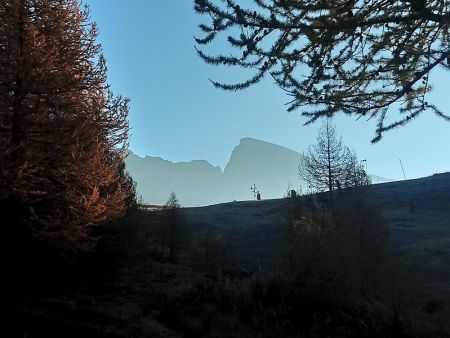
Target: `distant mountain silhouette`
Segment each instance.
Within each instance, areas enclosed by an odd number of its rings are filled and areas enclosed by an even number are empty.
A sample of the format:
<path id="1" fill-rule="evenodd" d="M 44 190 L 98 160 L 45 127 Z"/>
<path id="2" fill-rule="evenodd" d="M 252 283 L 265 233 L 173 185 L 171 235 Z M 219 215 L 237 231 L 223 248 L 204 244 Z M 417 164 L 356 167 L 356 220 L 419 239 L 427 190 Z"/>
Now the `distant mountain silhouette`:
<path id="1" fill-rule="evenodd" d="M 207 205 L 222 200 L 215 198 L 213 190 L 221 190 L 217 185 L 221 185 L 223 173 L 219 167 L 215 167 L 206 161 L 202 160 L 197 160 L 189 162 L 182 162 L 174 163 L 163 159 L 159 157 L 149 157 L 142 158 L 130 152 L 126 160 L 127 169 L 137 183 L 138 196 L 140 194 L 145 202 L 155 204 L 164 204 L 173 190 L 175 192 L 180 202 L 184 206 L 190 206 Z"/>
<path id="2" fill-rule="evenodd" d="M 229 161 L 224 170 L 224 178 L 227 184 L 228 193 L 231 194 L 228 199 L 244 200 L 253 198 L 250 190 L 250 186 L 256 185 L 263 198 L 278 198 L 283 197 L 289 185 L 293 188 L 297 189 L 300 185 L 300 181 L 298 177 L 298 166 L 301 160 L 302 155 L 294 151 L 281 146 L 249 138 L 244 138 L 240 140 L 240 144 L 234 148 Z"/>
<path id="3" fill-rule="evenodd" d="M 197 206 L 213 204 L 235 200 L 246 200 L 253 199 L 253 194 L 249 188 L 255 184 L 263 199 L 280 198 L 285 194 L 288 188 L 295 189 L 304 188 L 298 177 L 298 168 L 302 155 L 299 153 L 281 146 L 250 138 L 243 138 L 232 152 L 230 159 L 223 172 L 218 168 L 203 160 L 198 160 L 174 163 L 158 157 L 139 157 L 131 152 L 126 159 L 127 169 L 137 183 L 138 193 L 146 203 L 159 204 L 164 204 L 173 190 L 183 206 Z M 389 181 L 376 176 L 374 182 L 379 183 Z"/>

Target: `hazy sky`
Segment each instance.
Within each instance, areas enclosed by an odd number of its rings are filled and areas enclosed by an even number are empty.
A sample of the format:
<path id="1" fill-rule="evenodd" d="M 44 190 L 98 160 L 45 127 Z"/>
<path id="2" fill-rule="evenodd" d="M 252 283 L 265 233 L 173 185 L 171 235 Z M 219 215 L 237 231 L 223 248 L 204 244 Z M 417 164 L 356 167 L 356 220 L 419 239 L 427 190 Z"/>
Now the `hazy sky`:
<path id="1" fill-rule="evenodd" d="M 314 142 L 319 125 L 303 126 L 305 120 L 298 112 L 287 113 L 285 104 L 289 98 L 269 79 L 243 92 L 232 93 L 214 89 L 208 78 L 220 80 L 244 79 L 244 73 L 238 70 L 210 66 L 203 63 L 195 53 L 193 35 L 199 35 L 197 25 L 205 19 L 194 13 L 192 0 L 88 0 L 93 21 L 97 22 L 100 32 L 99 41 L 102 45 L 108 66 L 108 80 L 114 92 L 129 97 L 131 101 L 130 122 L 132 129 L 130 149 L 140 155 L 159 156 L 172 161 L 189 161 L 195 159 L 204 159 L 215 165 L 224 168 L 233 149 L 242 137 L 251 137 L 274 143 L 301 152 Z M 333 120 L 345 144 L 355 149 L 361 159 L 367 159 L 369 173 L 398 180 L 404 177 L 398 159 L 402 160 L 407 178 L 414 178 L 450 170 L 450 123 L 429 114 L 418 118 L 406 126 L 387 133 L 379 143 L 372 145 L 376 121 L 339 116 Z M 430 78 L 436 89 L 426 98 L 450 113 L 450 72 L 440 71 Z"/>

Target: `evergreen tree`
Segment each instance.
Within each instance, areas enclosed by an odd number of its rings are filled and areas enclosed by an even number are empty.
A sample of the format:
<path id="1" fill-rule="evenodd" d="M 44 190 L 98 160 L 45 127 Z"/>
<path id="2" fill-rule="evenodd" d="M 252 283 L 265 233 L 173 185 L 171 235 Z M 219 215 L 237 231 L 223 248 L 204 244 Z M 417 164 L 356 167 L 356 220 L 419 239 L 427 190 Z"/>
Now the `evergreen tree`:
<path id="1" fill-rule="evenodd" d="M 198 49 L 199 56 L 208 64 L 233 66 L 254 69 L 256 73 L 246 81 L 230 84 L 213 81 L 214 86 L 227 90 L 242 90 L 260 81 L 269 74 L 292 98 L 289 104 L 289 112 L 302 107 L 309 124 L 319 118 L 341 112 L 362 117 L 378 117 L 378 124 L 373 142 L 380 140 L 383 132 L 405 124 L 425 111 L 429 111 L 449 121 L 450 116 L 426 100 L 426 95 L 431 89 L 430 72 L 439 67 L 450 69 L 450 3 L 445 0 L 428 1 L 420 0 L 394 1 L 387 2 L 372 0 L 342 0 L 338 1 L 316 0 L 301 1 L 297 0 L 254 0 L 252 5 L 245 1 L 229 0 L 195 0 L 195 11 L 209 18 L 209 23 L 199 25 L 204 37 L 195 39 L 198 45 L 207 45 L 225 35 L 233 51 L 213 56 Z M 391 116 L 391 123 L 386 123 L 386 116 Z M 392 113 L 401 112 L 395 118 Z"/>
<path id="2" fill-rule="evenodd" d="M 174 192 L 171 192 L 171 194 L 169 198 L 166 202 L 165 204 L 165 208 L 170 209 L 178 209 L 180 208 L 180 204 L 176 195 Z"/>
<path id="3" fill-rule="evenodd" d="M 124 171 L 123 161 L 128 138 L 128 100 L 111 94 L 106 79 L 106 68 L 100 45 L 96 43 L 97 29 L 95 24 L 90 23 L 88 10 L 80 8 L 78 0 L 11 0 L 0 2 L 0 200 L 3 205 L 20 205 L 28 211 L 17 222 L 33 217 L 32 228 L 36 235 L 60 234 L 73 239 L 78 235 L 86 233 L 87 226 L 119 217 L 124 213 L 133 193 L 133 183 Z"/>

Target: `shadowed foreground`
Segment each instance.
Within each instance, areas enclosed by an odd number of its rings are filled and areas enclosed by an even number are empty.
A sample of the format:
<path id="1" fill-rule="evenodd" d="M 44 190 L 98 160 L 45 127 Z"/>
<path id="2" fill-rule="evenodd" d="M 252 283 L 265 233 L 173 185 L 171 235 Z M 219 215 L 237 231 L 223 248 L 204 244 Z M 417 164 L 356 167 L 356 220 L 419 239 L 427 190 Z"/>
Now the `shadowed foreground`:
<path id="1" fill-rule="evenodd" d="M 376 185 L 355 200 L 342 197 L 343 203 L 333 217 L 327 213 L 323 196 L 261 201 L 237 202 L 198 208 L 181 209 L 176 217 L 167 210 L 133 211 L 122 223 L 98 228 L 98 250 L 94 253 L 63 252 L 48 244 L 23 239 L 25 235 L 16 235 L 21 239 L 2 246 L 2 258 L 6 273 L 2 278 L 1 327 L 5 337 L 180 337 L 272 337 L 276 336 L 335 337 L 446 337 L 449 333 L 445 320 L 449 316 L 450 245 L 450 174 L 442 174 L 422 179 Z M 374 225 L 383 223 L 379 207 L 389 226 L 388 238 Z M 357 233 L 347 224 L 372 224 L 376 228 L 359 226 Z M 351 203 L 358 204 L 358 214 Z M 291 232 L 299 224 L 302 229 Z M 169 259 L 170 247 L 174 255 Z"/>

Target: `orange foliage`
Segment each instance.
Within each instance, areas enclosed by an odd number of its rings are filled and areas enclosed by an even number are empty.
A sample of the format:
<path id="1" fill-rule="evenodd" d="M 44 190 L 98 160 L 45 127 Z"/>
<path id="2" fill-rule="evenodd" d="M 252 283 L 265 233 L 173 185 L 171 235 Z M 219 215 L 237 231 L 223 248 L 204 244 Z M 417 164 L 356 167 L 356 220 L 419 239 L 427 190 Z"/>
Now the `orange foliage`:
<path id="1" fill-rule="evenodd" d="M 21 205 L 27 205 L 29 215 L 18 215 L 21 222 L 26 221 L 35 233 L 44 236 L 51 232 L 65 233 L 69 237 L 76 233 L 85 233 L 91 225 L 115 219 L 123 215 L 135 188 L 124 170 L 123 161 L 127 145 L 128 131 L 128 99 L 113 96 L 106 81 L 106 68 L 100 45 L 95 42 L 97 34 L 96 26 L 90 23 L 87 9 L 81 9 L 77 0 L 14 0 L 0 2 L 0 202 L 12 200 Z"/>

